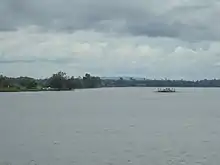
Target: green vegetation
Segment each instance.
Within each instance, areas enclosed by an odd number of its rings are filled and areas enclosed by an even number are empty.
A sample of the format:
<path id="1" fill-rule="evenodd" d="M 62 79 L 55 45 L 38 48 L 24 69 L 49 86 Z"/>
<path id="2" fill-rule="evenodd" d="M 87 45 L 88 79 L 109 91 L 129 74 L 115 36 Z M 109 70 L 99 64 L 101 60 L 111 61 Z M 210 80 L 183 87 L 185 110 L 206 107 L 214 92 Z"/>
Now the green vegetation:
<path id="1" fill-rule="evenodd" d="M 137 80 L 133 78 L 127 79 L 119 78 L 119 79 L 112 80 L 114 79 L 103 80 L 103 84 L 107 87 L 220 87 L 220 80 L 218 79 L 206 80 L 208 79 L 194 81 L 180 80 L 171 80 L 165 79 L 157 80 L 147 79 Z"/>
<path id="2" fill-rule="evenodd" d="M 65 72 L 59 72 L 54 74 L 49 78 L 45 79 L 36 79 L 28 77 L 23 77 L 13 78 L 0 75 L 0 92 L 10 92 L 31 91 L 51 91 L 70 90 L 82 88 L 94 88 L 101 87 L 101 78 L 92 76 L 89 74 L 87 72 L 83 78 L 80 77 L 76 78 L 72 77 L 68 77 Z"/>
<path id="3" fill-rule="evenodd" d="M 220 80 L 218 79 L 193 81 L 179 80 L 170 80 L 166 79 L 162 80 L 140 79 L 136 79 L 131 77 L 126 79 L 121 77 L 117 78 L 106 79 L 102 79 L 99 77 L 92 76 L 87 73 L 82 77 L 70 77 L 65 73 L 60 71 L 60 72 L 54 74 L 50 77 L 45 79 L 36 79 L 28 77 L 21 77 L 13 78 L 0 75 L 0 92 L 9 92 L 32 91 L 54 91 L 69 90 L 87 88 L 111 87 L 220 87 Z"/>

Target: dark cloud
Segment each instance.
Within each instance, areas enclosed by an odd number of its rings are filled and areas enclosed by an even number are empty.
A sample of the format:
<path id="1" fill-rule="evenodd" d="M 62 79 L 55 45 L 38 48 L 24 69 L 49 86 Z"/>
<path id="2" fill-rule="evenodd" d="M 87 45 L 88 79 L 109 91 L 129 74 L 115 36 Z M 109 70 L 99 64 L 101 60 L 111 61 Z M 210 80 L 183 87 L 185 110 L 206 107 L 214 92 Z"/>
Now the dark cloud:
<path id="1" fill-rule="evenodd" d="M 4 59 L 0 59 L 0 64 L 13 64 L 22 63 L 20 64 L 25 63 L 45 63 L 60 64 L 65 64 L 77 62 L 78 61 L 74 58 L 67 58 L 63 57 L 65 58 L 49 59 L 43 59 L 39 58 L 31 59 L 8 59 L 10 60 Z"/>
<path id="2" fill-rule="evenodd" d="M 143 23 L 129 24 L 128 26 L 129 32 L 130 32 L 134 35 L 147 35 L 151 37 L 159 37 L 161 36 L 172 37 L 170 38 L 175 37 L 179 35 L 179 30 L 180 24 L 172 25 L 167 24 L 164 22 L 157 22 L 151 21 L 153 22 Z"/>
<path id="3" fill-rule="evenodd" d="M 42 26 L 46 30 L 56 30 L 66 32 L 73 32 L 76 30 L 86 30 L 91 29 L 104 32 L 112 31 L 118 33 L 126 33 L 132 35 L 140 35 L 154 37 L 168 37 L 194 41 L 201 40 L 220 40 L 220 22 L 218 16 L 220 13 L 220 7 L 219 0 L 202 1 L 194 0 L 187 4 L 181 3 L 177 5 L 172 5 L 173 1 L 165 0 L 162 5 L 160 0 L 150 0 L 146 1 L 142 0 L 131 1 L 121 0 L 113 0 L 109 1 L 103 0 L 82 0 L 78 1 L 74 0 L 37 0 L 0 0 L 0 31 L 14 30 L 17 28 L 32 25 Z"/>

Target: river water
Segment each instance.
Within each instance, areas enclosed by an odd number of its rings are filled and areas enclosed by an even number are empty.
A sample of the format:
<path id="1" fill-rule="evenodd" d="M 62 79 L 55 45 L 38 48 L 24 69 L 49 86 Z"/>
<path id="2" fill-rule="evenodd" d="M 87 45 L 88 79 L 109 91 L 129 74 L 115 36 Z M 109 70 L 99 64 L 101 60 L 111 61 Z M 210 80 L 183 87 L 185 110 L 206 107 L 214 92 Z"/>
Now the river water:
<path id="1" fill-rule="evenodd" d="M 0 165 L 4 164 L 19 165 L 32 165 L 36 164 L 41 165 L 125 165 L 129 164 L 140 165 L 198 165 L 202 164 L 207 165 L 216 165 L 220 163 L 220 89 L 210 88 L 205 89 L 199 88 L 179 88 L 177 93 L 155 93 L 153 88 L 106 88 L 98 89 L 79 90 L 67 92 L 5 93 L 0 93 Z"/>

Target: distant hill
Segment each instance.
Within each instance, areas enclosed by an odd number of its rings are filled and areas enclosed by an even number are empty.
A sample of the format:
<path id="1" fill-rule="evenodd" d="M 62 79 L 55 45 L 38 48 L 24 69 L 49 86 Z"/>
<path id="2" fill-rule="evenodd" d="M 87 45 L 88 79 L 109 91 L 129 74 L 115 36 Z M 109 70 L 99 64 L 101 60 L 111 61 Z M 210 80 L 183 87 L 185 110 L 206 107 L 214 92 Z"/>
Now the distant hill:
<path id="1" fill-rule="evenodd" d="M 123 76 L 125 77 L 121 76 L 123 77 L 101 77 L 102 80 L 120 80 L 118 79 L 123 78 L 125 80 L 130 80 L 132 78 L 134 80 L 145 80 L 145 78 L 141 77 L 133 77 Z"/>

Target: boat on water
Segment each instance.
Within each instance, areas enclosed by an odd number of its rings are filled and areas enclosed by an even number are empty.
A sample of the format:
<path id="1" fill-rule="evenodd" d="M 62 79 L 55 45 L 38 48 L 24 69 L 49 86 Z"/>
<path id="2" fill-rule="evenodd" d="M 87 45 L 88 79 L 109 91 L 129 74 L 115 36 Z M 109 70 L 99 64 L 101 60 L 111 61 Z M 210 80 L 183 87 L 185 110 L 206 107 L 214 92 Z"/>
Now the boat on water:
<path id="1" fill-rule="evenodd" d="M 176 92 L 175 88 L 159 88 L 158 87 L 157 92 L 168 92 L 166 93 L 172 92 Z"/>

